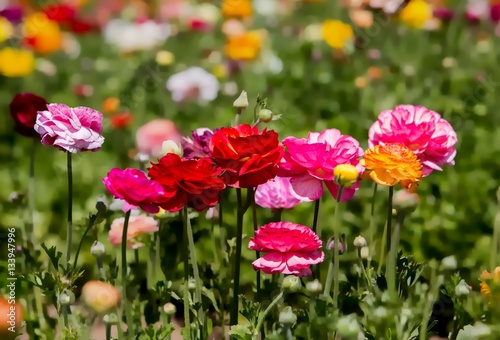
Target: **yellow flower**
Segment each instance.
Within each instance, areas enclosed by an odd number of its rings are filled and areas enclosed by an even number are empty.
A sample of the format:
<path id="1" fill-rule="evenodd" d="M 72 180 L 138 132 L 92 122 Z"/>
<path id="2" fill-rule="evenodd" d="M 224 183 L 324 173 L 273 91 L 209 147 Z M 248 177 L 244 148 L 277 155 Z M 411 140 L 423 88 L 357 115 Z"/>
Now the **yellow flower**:
<path id="1" fill-rule="evenodd" d="M 34 58 L 33 54 L 30 51 L 11 48 L 8 47 L 0 50 L 0 74 L 1 74 L 7 77 L 23 77 L 28 75 L 32 73 L 35 67 Z"/>
<path id="2" fill-rule="evenodd" d="M 11 23 L 6 19 L 4 17 L 0 17 L 0 43 L 12 37 L 13 33 L 13 27 Z"/>
<path id="3" fill-rule="evenodd" d="M 493 298 L 497 301 L 500 300 L 500 267 L 496 267 L 492 273 L 485 270 L 479 278 L 480 282 L 480 290 L 481 294 L 484 298 L 489 300 Z M 493 294 L 491 293 L 493 289 Z"/>
<path id="4" fill-rule="evenodd" d="M 224 78 L 227 76 L 227 70 L 225 66 L 225 65 L 220 64 L 215 66 L 214 66 L 212 70 L 212 74 L 219 78 L 219 79 Z"/>
<path id="5" fill-rule="evenodd" d="M 244 18 L 249 17 L 253 14 L 253 10 L 251 0 L 223 0 L 222 7 L 222 15 L 226 18 Z"/>
<path id="6" fill-rule="evenodd" d="M 359 177 L 359 173 L 356 167 L 350 164 L 338 164 L 334 169 L 334 174 L 335 182 L 348 188 L 355 184 Z"/>
<path id="7" fill-rule="evenodd" d="M 260 31 L 250 31 L 241 35 L 228 38 L 224 47 L 225 55 L 234 60 L 238 60 L 247 61 L 255 59 L 258 55 L 261 49 L 262 45 L 262 35 Z"/>
<path id="8" fill-rule="evenodd" d="M 411 0 L 408 5 L 404 7 L 400 14 L 400 20 L 406 24 L 411 27 L 418 28 L 422 28 L 427 21 L 433 17 L 433 13 L 431 5 L 424 0 Z"/>
<path id="9" fill-rule="evenodd" d="M 174 62 L 175 58 L 174 54 L 168 51 L 158 51 L 156 55 L 155 60 L 156 61 L 158 65 L 165 66 L 171 65 Z"/>
<path id="10" fill-rule="evenodd" d="M 57 22 L 51 20 L 43 13 L 35 13 L 25 18 L 24 24 L 25 37 L 33 47 L 35 51 L 41 54 L 48 54 L 60 50 L 62 47 L 62 43 L 63 39 L 61 30 Z"/>
<path id="11" fill-rule="evenodd" d="M 359 163 L 367 169 L 362 176 L 364 178 L 371 178 L 373 181 L 382 186 L 393 186 L 399 183 L 404 188 L 412 192 L 416 190 L 418 186 L 418 182 L 421 181 L 423 174 L 422 169 L 422 165 L 418 158 L 410 149 L 403 145 L 398 143 L 393 144 L 377 145 L 372 149 L 366 150 L 364 159 Z"/>
<path id="12" fill-rule="evenodd" d="M 335 49 L 343 49 L 347 43 L 353 41 L 354 37 L 354 33 L 350 25 L 338 20 L 327 20 L 323 22 L 322 28 L 322 32 L 323 38 L 329 46 Z"/>

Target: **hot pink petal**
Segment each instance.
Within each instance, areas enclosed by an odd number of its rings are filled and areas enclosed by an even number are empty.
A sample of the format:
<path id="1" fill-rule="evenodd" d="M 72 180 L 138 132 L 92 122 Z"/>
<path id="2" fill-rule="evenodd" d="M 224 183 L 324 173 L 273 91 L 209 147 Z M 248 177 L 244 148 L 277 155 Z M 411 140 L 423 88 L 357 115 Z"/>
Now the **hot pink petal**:
<path id="1" fill-rule="evenodd" d="M 308 174 L 305 174 L 297 176 L 291 178 L 290 183 L 291 192 L 293 196 L 304 201 L 313 201 L 319 199 L 323 194 L 323 186 L 322 181 Z"/>
<path id="2" fill-rule="evenodd" d="M 318 250 L 308 253 L 271 253 L 267 254 L 253 262 L 252 264 L 255 270 L 261 270 L 265 273 L 270 274 L 281 273 L 290 275 L 291 274 L 298 276 L 305 276 L 311 273 L 309 269 L 310 265 L 321 263 L 324 259 L 324 253 Z"/>
<path id="3" fill-rule="evenodd" d="M 354 195 L 356 191 L 359 187 L 359 180 L 356 184 L 349 188 L 344 188 L 342 193 L 341 202 L 344 202 L 350 200 Z M 338 184 L 334 183 L 334 181 L 325 181 L 325 184 L 327 188 L 336 200 L 338 196 L 339 186 Z"/>

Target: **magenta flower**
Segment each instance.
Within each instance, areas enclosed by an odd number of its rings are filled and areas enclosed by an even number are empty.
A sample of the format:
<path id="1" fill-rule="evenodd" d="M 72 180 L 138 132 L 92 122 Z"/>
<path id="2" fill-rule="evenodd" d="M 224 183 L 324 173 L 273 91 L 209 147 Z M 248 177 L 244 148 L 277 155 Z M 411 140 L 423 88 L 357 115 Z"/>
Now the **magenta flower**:
<path id="1" fill-rule="evenodd" d="M 351 136 L 346 135 L 342 135 L 340 131 L 336 129 L 327 129 L 320 133 L 309 132 L 308 139 L 298 139 L 294 137 L 288 137 L 284 139 L 283 144 L 287 148 L 278 172 L 278 176 L 283 177 L 290 177 L 290 186 L 292 195 L 304 201 L 311 201 L 319 199 L 323 194 L 323 182 L 334 197 L 337 198 L 339 186 L 334 181 L 334 168 L 340 164 L 350 164 L 356 166 L 360 174 L 365 170 L 359 163 L 359 159 L 364 155 L 363 149 L 359 146 L 359 142 Z M 343 202 L 352 198 L 355 192 L 359 187 L 359 182 L 349 188 L 344 188 L 341 200 Z"/>
<path id="2" fill-rule="evenodd" d="M 290 178 L 284 177 L 275 177 L 275 178 L 257 187 L 255 194 L 255 203 L 263 208 L 276 209 L 290 209 L 304 201 L 296 197 L 291 193 L 290 184 Z"/>
<path id="3" fill-rule="evenodd" d="M 124 170 L 117 168 L 113 168 L 109 172 L 107 177 L 103 178 L 103 182 L 110 193 L 116 198 L 123 199 L 126 203 L 123 207 L 123 211 L 126 212 L 137 207 L 139 207 L 145 211 L 151 213 L 158 213 L 159 209 L 156 202 L 162 198 L 164 194 L 163 187 L 155 181 L 148 179 L 144 173 L 137 169 L 128 168 Z"/>
<path id="4" fill-rule="evenodd" d="M 401 143 L 413 151 L 419 158 L 423 165 L 423 175 L 427 176 L 434 170 L 442 171 L 441 165 L 454 165 L 454 159 L 456 152 L 454 146 L 457 142 L 457 136 L 452 126 L 436 112 L 430 110 L 422 106 L 404 105 L 400 105 L 391 110 L 387 110 L 380 113 L 377 120 L 371 127 L 369 131 L 369 146 L 371 149 L 374 145 L 390 143 Z"/>
<path id="5" fill-rule="evenodd" d="M 183 136 L 181 141 L 181 145 L 183 149 L 183 157 L 189 159 L 209 157 L 211 156 L 209 145 L 213 135 L 217 130 L 213 131 L 207 128 L 199 128 L 191 132 L 191 138 L 187 136 Z"/>
<path id="6" fill-rule="evenodd" d="M 310 269 L 310 265 L 321 263 L 324 259 L 324 254 L 320 249 L 323 243 L 316 234 L 308 227 L 288 222 L 273 222 L 260 227 L 255 233 L 255 237 L 251 238 L 248 247 L 252 250 L 269 253 L 253 262 L 253 266 L 256 271 L 261 270 L 265 273 L 270 274 L 278 273 L 291 274 L 298 276 L 310 276 L 312 273 Z"/>
<path id="7" fill-rule="evenodd" d="M 71 108 L 63 104 L 47 104 L 47 110 L 38 112 L 34 128 L 36 132 L 40 134 L 42 144 L 55 147 L 73 153 L 77 153 L 83 151 L 99 151 L 104 141 L 104 136 L 101 137 L 103 114 L 93 109 L 85 107 L 79 107 Z"/>

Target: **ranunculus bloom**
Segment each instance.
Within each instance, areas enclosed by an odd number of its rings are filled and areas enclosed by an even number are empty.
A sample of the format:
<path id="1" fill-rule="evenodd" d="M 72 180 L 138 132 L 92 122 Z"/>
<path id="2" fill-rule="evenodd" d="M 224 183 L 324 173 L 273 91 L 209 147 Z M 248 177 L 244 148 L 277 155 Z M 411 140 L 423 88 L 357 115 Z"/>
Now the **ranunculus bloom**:
<path id="1" fill-rule="evenodd" d="M 219 83 L 216 77 L 202 68 L 198 67 L 190 67 L 190 68 L 170 76 L 166 84 L 166 88 L 172 93 L 172 99 L 176 102 L 184 102 L 191 99 L 203 103 L 209 102 L 214 100 L 217 98 L 219 90 Z"/>
<path id="2" fill-rule="evenodd" d="M 170 34 L 170 25 L 163 23 L 159 23 L 152 20 L 146 20 L 142 22 L 131 22 L 121 19 L 113 19 L 108 21 L 103 30 L 104 38 L 106 42 L 115 46 L 123 53 L 129 53 L 142 50 L 150 50 L 164 43 Z"/>
<path id="3" fill-rule="evenodd" d="M 169 153 L 158 160 L 158 163 L 151 163 L 152 165 L 148 170 L 149 176 L 163 186 L 163 197 L 158 201 L 158 205 L 162 208 L 168 211 L 173 212 L 181 210 L 186 204 L 198 211 L 214 206 L 218 203 L 219 194 L 225 187 L 223 179 L 219 176 L 222 171 L 220 168 L 214 167 L 212 162 L 209 158 L 195 159 L 190 160 L 186 159 L 181 159 L 177 154 Z"/>
<path id="4" fill-rule="evenodd" d="M 45 99 L 32 93 L 22 93 L 14 96 L 9 106 L 10 113 L 15 123 L 15 130 L 20 134 L 27 137 L 31 137 L 38 136 L 34 128 L 38 111 L 42 111 L 47 109 L 47 103 Z"/>
<path id="5" fill-rule="evenodd" d="M 409 26 L 415 28 L 423 28 L 426 23 L 432 18 L 433 14 L 432 6 L 424 0 L 412 0 L 402 9 L 399 15 L 400 20 Z"/>
<path id="6" fill-rule="evenodd" d="M 290 178 L 277 177 L 263 184 L 258 186 L 255 192 L 255 203 L 263 208 L 276 209 L 291 209 L 303 201 L 292 195 L 290 187 Z"/>
<path id="7" fill-rule="evenodd" d="M 452 126 L 436 112 L 430 110 L 422 106 L 404 105 L 400 105 L 391 110 L 387 110 L 380 113 L 377 120 L 371 127 L 369 131 L 369 146 L 371 149 L 374 145 L 389 143 L 401 143 L 413 151 L 418 157 L 423 165 L 423 169 L 424 177 L 428 175 L 434 170 L 442 171 L 441 165 L 453 165 L 456 152 L 454 145 L 457 143 L 457 136 Z"/>
<path id="8" fill-rule="evenodd" d="M 225 175 L 228 184 L 234 187 L 247 188 L 251 188 L 265 183 L 276 176 L 278 169 L 278 165 L 283 155 L 283 147 L 279 142 L 277 133 L 272 130 L 268 131 L 265 129 L 259 132 L 258 127 L 253 127 L 247 124 L 243 124 L 232 128 L 222 128 L 214 134 L 210 143 L 210 148 L 213 159 L 217 165 L 226 171 Z"/>
<path id="9" fill-rule="evenodd" d="M 152 180 L 149 180 L 143 172 L 137 169 L 128 168 L 124 170 L 118 168 L 114 168 L 109 172 L 107 177 L 103 178 L 103 182 L 110 193 L 115 197 L 123 200 L 128 204 L 124 204 L 123 210 L 126 212 L 134 208 L 139 207 L 145 211 L 151 213 L 157 213 L 159 209 L 156 202 L 162 198 L 164 193 L 163 187 L 158 183 Z"/>
<path id="10" fill-rule="evenodd" d="M 480 283 L 480 292 L 483 297 L 488 300 L 493 300 L 497 302 L 500 301 L 500 267 L 496 267 L 491 273 L 485 270 L 482 273 L 480 279 L 479 277 Z"/>
<path id="11" fill-rule="evenodd" d="M 103 115 L 99 112 L 93 109 L 85 107 L 79 107 L 71 108 L 63 104 L 48 104 L 47 109 L 43 111 L 39 111 L 34 128 L 41 136 L 41 141 L 43 145 L 55 147 L 73 153 L 77 153 L 83 151 L 99 151 L 105 138 L 101 136 Z"/>
<path id="12" fill-rule="evenodd" d="M 242 19 L 251 16 L 253 13 L 253 9 L 251 0 L 223 0 L 222 5 L 221 12 L 222 10 L 222 15 L 226 18 L 238 18 Z"/>
<path id="13" fill-rule="evenodd" d="M 138 129 L 136 133 L 136 146 L 139 152 L 147 155 L 151 157 L 161 157 L 162 145 L 165 140 L 172 140 L 178 142 L 180 142 L 181 135 L 172 121 L 164 119 L 155 119 L 145 124 Z"/>
<path id="14" fill-rule="evenodd" d="M 255 233 L 255 237 L 251 238 L 248 247 L 253 250 L 268 253 L 253 262 L 253 266 L 256 271 L 261 269 L 264 273 L 271 274 L 279 273 L 288 274 L 292 274 L 298 276 L 308 276 L 312 275 L 310 268 L 311 265 L 321 263 L 324 259 L 324 254 L 320 249 L 323 243 L 316 234 L 308 227 L 288 222 L 273 222 L 259 228 Z"/>
<path id="15" fill-rule="evenodd" d="M 224 52 L 227 57 L 233 60 L 240 61 L 249 61 L 253 60 L 258 57 L 260 52 L 262 48 L 263 40 L 265 35 L 262 30 L 255 30 L 253 31 L 245 32 L 241 34 L 228 36 L 224 46 Z"/>
<path id="16" fill-rule="evenodd" d="M 83 287 L 81 293 L 81 297 L 85 305 L 89 307 L 98 314 L 103 315 L 113 311 L 119 306 L 121 300 L 121 296 L 120 292 L 117 288 L 110 284 L 102 281 L 93 280 L 87 282 Z"/>
<path id="17" fill-rule="evenodd" d="M 120 129 L 124 128 L 128 126 L 132 123 L 133 117 L 131 113 L 129 112 L 123 112 L 112 115 L 110 119 L 112 127 L 116 129 Z"/>
<path id="18" fill-rule="evenodd" d="M 10 6 L 8 7 L 2 8 L 0 11 L 0 17 L 4 17 L 5 18 L 10 22 L 14 24 L 17 24 L 21 22 L 23 17 L 23 8 L 20 6 Z"/>
<path id="19" fill-rule="evenodd" d="M 193 131 L 192 130 L 191 138 L 187 136 L 182 137 L 181 144 L 183 151 L 184 157 L 188 159 L 210 157 L 210 142 L 214 133 L 215 132 L 207 128 L 199 128 Z"/>
<path id="20" fill-rule="evenodd" d="M 362 174 L 364 178 L 371 178 L 373 181 L 382 186 L 393 186 L 399 183 L 404 188 L 412 192 L 416 190 L 422 178 L 422 165 L 416 155 L 410 149 L 403 145 L 398 143 L 394 144 L 377 145 L 372 149 L 368 149 L 365 154 L 365 158 L 362 161 L 362 165 L 366 167 L 366 171 Z"/>
<path id="21" fill-rule="evenodd" d="M 335 49 L 342 49 L 350 42 L 354 41 L 354 33 L 352 27 L 348 24 L 338 20 L 326 20 L 322 26 L 322 34 L 323 38 L 327 44 L 331 47 Z"/>
<path id="22" fill-rule="evenodd" d="M 65 23 L 70 21 L 74 19 L 76 15 L 76 8 L 72 6 L 65 4 L 57 4 L 53 5 L 49 5 L 43 8 L 43 12 L 48 18 L 50 20 L 60 23 Z"/>
<path id="23" fill-rule="evenodd" d="M 292 177 L 290 182 L 292 193 L 298 198 L 311 201 L 319 199 L 323 194 L 323 182 L 334 197 L 337 198 L 339 186 L 334 181 L 334 170 L 337 165 L 342 164 L 350 164 L 356 167 L 361 175 L 364 169 L 360 164 L 359 160 L 364 154 L 363 149 L 359 146 L 359 142 L 351 136 L 346 135 L 342 135 L 340 131 L 336 129 L 327 129 L 320 133 L 309 132 L 308 139 L 291 137 L 285 138 L 283 142 L 287 150 L 280 165 L 278 176 L 283 177 Z M 341 201 L 343 202 L 352 198 L 355 192 L 359 187 L 359 182 L 350 187 L 343 190 Z"/>
<path id="24" fill-rule="evenodd" d="M 0 335 L 2 339 L 11 340 L 15 340 L 17 333 L 22 329 L 23 323 L 23 305 L 19 302 L 14 303 L 16 304 L 11 304 L 9 300 L 0 295 Z M 12 312 L 12 307 L 15 307 L 15 313 L 8 315 Z M 11 331 L 13 325 L 15 332 Z"/>
<path id="25" fill-rule="evenodd" d="M 28 45 L 32 46 L 35 51 L 41 54 L 48 54 L 61 50 L 63 43 L 63 36 L 60 27 L 57 22 L 51 20 L 43 13 L 36 13 L 27 17 L 24 22 L 25 37 L 25 41 Z"/>
<path id="26" fill-rule="evenodd" d="M 6 77 L 24 77 L 30 74 L 34 71 L 35 67 L 35 59 L 33 53 L 30 51 L 21 49 L 17 49 L 9 47 L 4 48 L 0 49 L 0 74 Z"/>
<path id="27" fill-rule="evenodd" d="M 127 231 L 127 248 L 137 249 L 145 245 L 140 241 L 143 236 L 159 231 L 157 220 L 144 214 L 136 216 L 130 216 Z M 123 231 L 125 219 L 124 216 L 113 220 L 108 236 L 110 243 L 114 246 L 120 246 L 122 242 Z"/>

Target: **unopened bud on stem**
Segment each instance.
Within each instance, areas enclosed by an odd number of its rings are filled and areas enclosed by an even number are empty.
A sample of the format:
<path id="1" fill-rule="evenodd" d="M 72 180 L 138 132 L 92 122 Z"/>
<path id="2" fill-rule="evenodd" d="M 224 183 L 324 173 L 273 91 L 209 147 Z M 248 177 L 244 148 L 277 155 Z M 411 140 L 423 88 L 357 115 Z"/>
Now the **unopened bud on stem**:
<path id="1" fill-rule="evenodd" d="M 237 108 L 242 110 L 247 108 L 249 105 L 248 97 L 246 91 L 242 91 L 240 95 L 233 103 L 233 107 Z"/>

